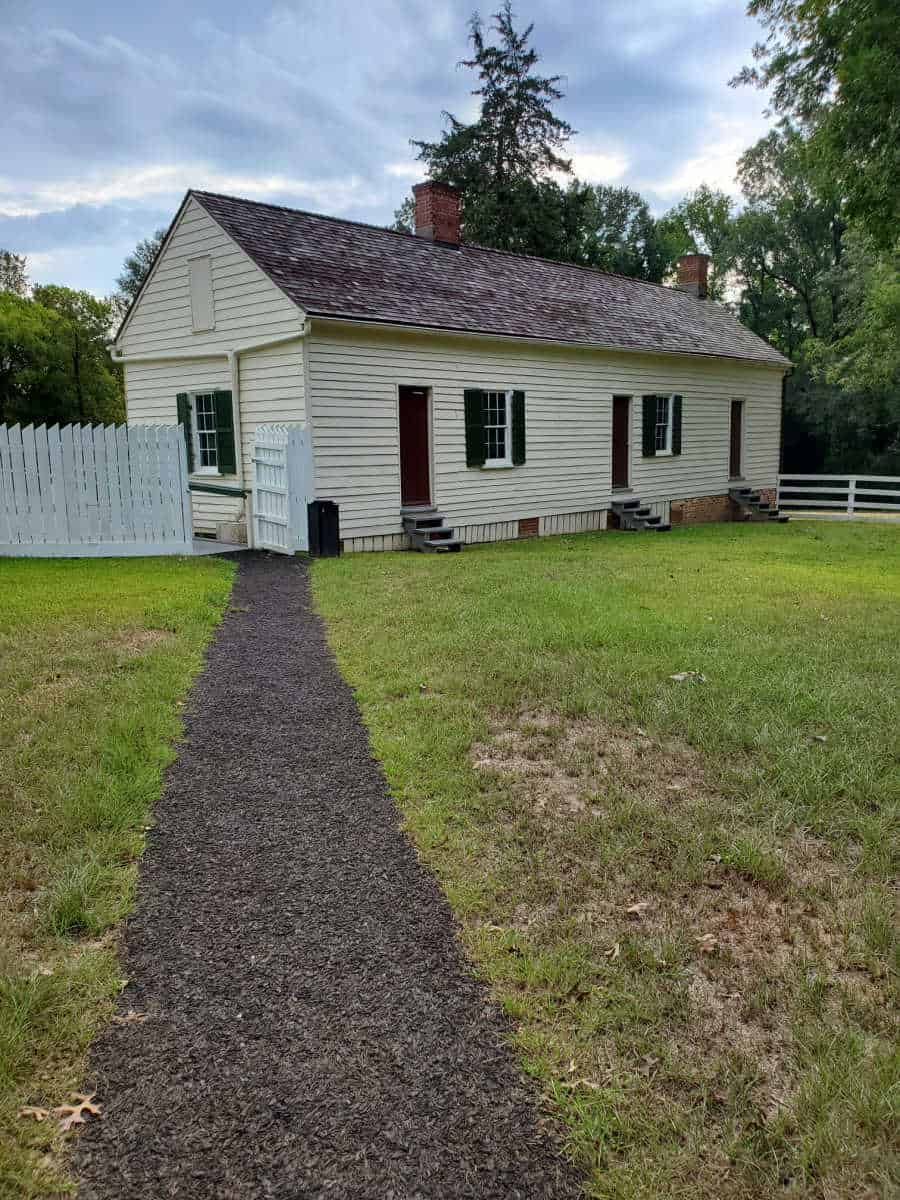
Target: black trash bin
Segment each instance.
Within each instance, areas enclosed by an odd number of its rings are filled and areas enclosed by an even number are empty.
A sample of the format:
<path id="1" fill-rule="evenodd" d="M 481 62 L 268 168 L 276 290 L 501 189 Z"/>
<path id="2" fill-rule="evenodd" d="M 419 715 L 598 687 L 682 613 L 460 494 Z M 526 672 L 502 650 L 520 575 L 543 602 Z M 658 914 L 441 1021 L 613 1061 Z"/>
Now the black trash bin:
<path id="1" fill-rule="evenodd" d="M 335 502 L 326 500 L 316 500 L 308 503 L 309 553 L 315 557 L 335 557 L 340 555 L 339 509 Z"/>

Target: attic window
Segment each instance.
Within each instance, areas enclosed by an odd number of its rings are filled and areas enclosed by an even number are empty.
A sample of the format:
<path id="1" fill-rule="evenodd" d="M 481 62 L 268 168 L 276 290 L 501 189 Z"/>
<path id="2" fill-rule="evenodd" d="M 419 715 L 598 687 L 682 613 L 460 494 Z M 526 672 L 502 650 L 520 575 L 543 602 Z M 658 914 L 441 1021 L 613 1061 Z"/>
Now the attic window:
<path id="1" fill-rule="evenodd" d="M 212 331 L 215 327 L 214 299 L 213 295 L 211 261 L 208 255 L 189 260 L 189 276 L 192 322 L 193 332 Z"/>

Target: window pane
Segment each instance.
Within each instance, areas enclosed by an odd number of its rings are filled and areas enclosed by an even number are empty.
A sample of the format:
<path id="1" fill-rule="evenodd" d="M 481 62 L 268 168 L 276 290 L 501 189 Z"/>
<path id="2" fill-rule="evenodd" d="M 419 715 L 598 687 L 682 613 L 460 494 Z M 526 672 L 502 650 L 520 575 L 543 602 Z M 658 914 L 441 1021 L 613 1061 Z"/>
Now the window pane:
<path id="1" fill-rule="evenodd" d="M 488 460 L 506 458 L 507 426 L 507 400 L 506 393 L 501 391 L 489 391 L 484 393 L 484 411 L 486 456 Z"/>
<path id="2" fill-rule="evenodd" d="M 198 459 L 200 467 L 217 467 L 217 447 L 215 402 L 213 393 L 199 394 L 195 397 L 195 412 Z"/>
<path id="3" fill-rule="evenodd" d="M 655 433 L 655 447 L 657 451 L 664 451 L 669 449 L 668 441 L 669 429 L 669 396 L 658 396 L 657 401 Z"/>

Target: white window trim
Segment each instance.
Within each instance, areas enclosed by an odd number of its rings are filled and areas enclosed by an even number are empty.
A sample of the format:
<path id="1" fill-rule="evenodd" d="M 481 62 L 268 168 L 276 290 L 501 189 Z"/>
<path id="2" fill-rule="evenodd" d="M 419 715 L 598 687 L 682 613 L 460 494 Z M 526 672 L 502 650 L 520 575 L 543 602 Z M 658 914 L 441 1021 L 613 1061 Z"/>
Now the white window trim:
<path id="1" fill-rule="evenodd" d="M 675 394 L 658 394 L 665 396 L 668 401 L 668 409 L 666 431 L 666 449 L 655 449 L 654 457 L 669 457 L 673 456 L 672 445 L 673 419 L 674 407 L 674 398 Z M 654 426 L 654 436 L 655 434 L 655 424 Z"/>
<path id="2" fill-rule="evenodd" d="M 505 399 L 505 409 L 506 419 L 505 426 L 506 434 L 505 441 L 506 453 L 503 458 L 486 458 L 482 469 L 493 470 L 512 468 L 512 398 L 513 392 L 511 388 L 500 388 L 492 387 L 482 389 L 485 394 L 492 392 L 503 395 Z M 485 424 L 485 429 L 489 428 Z"/>
<path id="3" fill-rule="evenodd" d="M 196 402 L 198 396 L 216 395 L 217 388 L 206 389 L 201 388 L 188 393 L 191 409 L 191 436 L 195 466 L 191 474 L 192 476 L 209 477 L 223 475 L 218 466 L 199 466 L 201 457 L 200 449 Z M 218 459 L 218 440 L 216 444 L 217 456 Z"/>

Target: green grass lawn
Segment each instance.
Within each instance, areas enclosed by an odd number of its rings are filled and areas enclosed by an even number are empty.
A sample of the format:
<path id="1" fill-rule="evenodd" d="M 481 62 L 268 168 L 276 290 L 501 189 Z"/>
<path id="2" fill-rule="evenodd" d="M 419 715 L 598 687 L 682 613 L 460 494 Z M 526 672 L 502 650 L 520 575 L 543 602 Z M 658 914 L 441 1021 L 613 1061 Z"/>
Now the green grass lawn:
<path id="1" fill-rule="evenodd" d="M 116 954 L 115 925 L 131 905 L 138 856 L 180 724 L 178 706 L 202 660 L 203 650 L 228 598 L 233 566 L 209 557 L 196 559 L 0 560 L 0 1197 L 54 1196 L 69 1191 L 56 1120 L 35 1121 L 18 1115 L 20 1106 L 50 1108 L 66 1102 L 82 1081 L 85 1049 L 93 1033 L 109 1018 L 122 980 Z"/>
<path id="2" fill-rule="evenodd" d="M 439 877 L 460 920 L 465 947 L 511 1018 L 521 1058 L 566 1126 L 570 1153 L 586 1170 L 590 1196 L 613 1198 L 888 1197 L 900 1188 L 895 1142 L 898 1115 L 896 862 L 900 759 L 900 528 L 794 522 L 788 526 L 720 525 L 649 536 L 610 533 L 468 548 L 460 556 L 358 555 L 315 564 L 314 585 L 342 670 L 355 688 L 376 749 L 420 854 Z M 701 672 L 706 682 L 669 678 L 683 671 Z"/>

